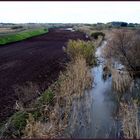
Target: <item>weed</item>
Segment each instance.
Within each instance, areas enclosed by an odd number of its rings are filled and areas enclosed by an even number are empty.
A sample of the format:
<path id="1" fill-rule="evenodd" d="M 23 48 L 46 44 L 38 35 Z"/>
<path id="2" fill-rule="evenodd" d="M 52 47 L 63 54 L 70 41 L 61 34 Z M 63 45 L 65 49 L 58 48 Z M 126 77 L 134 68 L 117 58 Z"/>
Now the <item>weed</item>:
<path id="1" fill-rule="evenodd" d="M 51 104 L 53 100 L 54 96 L 54 94 L 52 90 L 51 89 L 47 89 L 41 96 L 40 98 L 40 102 L 43 104 Z"/>

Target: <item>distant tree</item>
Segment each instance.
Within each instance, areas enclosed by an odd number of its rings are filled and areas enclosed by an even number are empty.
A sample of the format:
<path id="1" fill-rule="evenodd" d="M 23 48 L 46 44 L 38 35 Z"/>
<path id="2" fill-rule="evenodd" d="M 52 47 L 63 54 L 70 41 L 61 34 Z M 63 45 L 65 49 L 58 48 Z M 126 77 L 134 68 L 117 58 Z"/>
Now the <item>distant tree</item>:
<path id="1" fill-rule="evenodd" d="M 128 23 L 126 22 L 111 22 L 111 25 L 114 27 L 127 27 Z M 110 23 L 109 22 L 109 24 L 110 24 Z"/>
<path id="2" fill-rule="evenodd" d="M 22 26 L 15 26 L 11 27 L 11 29 L 20 29 L 24 27 Z"/>
<path id="3" fill-rule="evenodd" d="M 132 23 L 129 23 L 128 26 L 130 27 L 134 27 L 136 26 Z"/>
<path id="4" fill-rule="evenodd" d="M 124 22 L 122 22 L 121 25 L 121 27 L 127 27 L 128 23 Z"/>

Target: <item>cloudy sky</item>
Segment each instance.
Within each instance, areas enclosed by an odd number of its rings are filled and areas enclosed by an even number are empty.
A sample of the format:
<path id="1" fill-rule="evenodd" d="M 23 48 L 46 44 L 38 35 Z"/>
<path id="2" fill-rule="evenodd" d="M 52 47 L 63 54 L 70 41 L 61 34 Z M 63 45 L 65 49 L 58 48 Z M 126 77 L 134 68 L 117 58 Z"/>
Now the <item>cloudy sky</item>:
<path id="1" fill-rule="evenodd" d="M 42 23 L 50 23 L 48 22 L 55 23 L 91 23 L 104 22 L 104 23 L 112 21 L 122 21 L 129 22 L 140 23 L 140 2 L 120 2 L 93 2 L 71 2 L 60 2 L 50 2 L 52 1 L 44 2 L 32 2 L 34 1 L 26 2 L 21 1 L 19 2 L 0 2 L 0 22 L 21 23 L 33 22 Z"/>

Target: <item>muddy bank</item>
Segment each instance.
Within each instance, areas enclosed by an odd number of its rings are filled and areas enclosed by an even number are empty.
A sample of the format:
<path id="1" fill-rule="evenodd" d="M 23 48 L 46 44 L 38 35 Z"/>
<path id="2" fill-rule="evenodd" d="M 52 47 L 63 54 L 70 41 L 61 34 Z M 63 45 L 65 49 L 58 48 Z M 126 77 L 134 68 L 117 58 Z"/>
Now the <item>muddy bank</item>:
<path id="1" fill-rule="evenodd" d="M 56 80 L 58 76 L 60 71 L 64 69 L 64 63 L 68 60 L 66 55 L 63 51 L 61 47 L 66 46 L 66 42 L 70 39 L 82 39 L 86 40 L 85 36 L 86 35 L 80 32 L 72 32 L 68 30 L 50 29 L 49 33 L 36 37 L 31 38 L 20 42 L 14 43 L 0 47 L 0 106 L 0 121 L 5 120 L 5 118 L 9 116 L 14 112 L 14 108 L 13 107 L 15 103 L 15 101 L 19 99 L 18 95 L 19 96 L 14 87 L 18 87 L 19 85 L 23 85 L 28 82 L 32 82 L 35 86 L 36 88 L 34 89 L 41 91 L 48 87 L 48 86 Z"/>

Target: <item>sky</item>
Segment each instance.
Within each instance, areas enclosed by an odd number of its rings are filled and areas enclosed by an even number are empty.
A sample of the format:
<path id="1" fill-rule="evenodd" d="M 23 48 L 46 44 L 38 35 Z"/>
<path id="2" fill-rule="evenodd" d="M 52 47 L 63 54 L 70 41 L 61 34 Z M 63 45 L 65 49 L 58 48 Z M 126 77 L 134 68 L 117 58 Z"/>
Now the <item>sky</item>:
<path id="1" fill-rule="evenodd" d="M 102 2 L 96 1 L 84 2 L 64 1 L 66 2 L 58 1 L 44 1 L 40 2 L 34 1 L 26 2 L 28 1 L 3 2 L 1 0 L 0 5 L 0 22 L 7 23 L 27 23 L 31 22 L 38 23 L 95 23 L 100 22 L 105 23 L 113 21 L 122 21 L 130 23 L 130 22 L 135 23 L 140 23 L 140 2 L 137 1 L 133 2 L 124 2 L 120 1 L 112 2 L 107 1 Z"/>

